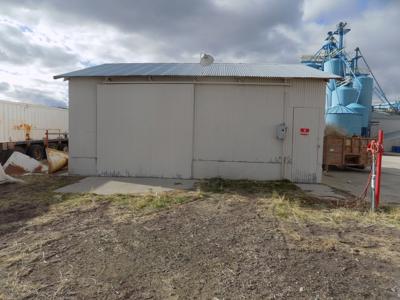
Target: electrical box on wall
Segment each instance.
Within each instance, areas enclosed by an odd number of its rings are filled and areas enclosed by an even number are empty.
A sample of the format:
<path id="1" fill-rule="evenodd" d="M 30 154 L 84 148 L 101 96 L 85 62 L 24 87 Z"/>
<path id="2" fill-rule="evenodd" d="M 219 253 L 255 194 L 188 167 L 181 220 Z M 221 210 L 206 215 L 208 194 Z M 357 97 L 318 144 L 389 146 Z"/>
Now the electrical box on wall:
<path id="1" fill-rule="evenodd" d="M 286 138 L 287 130 L 288 129 L 285 123 L 280 123 L 282 124 L 277 125 L 276 130 L 276 135 L 277 139 L 282 140 L 284 140 Z"/>

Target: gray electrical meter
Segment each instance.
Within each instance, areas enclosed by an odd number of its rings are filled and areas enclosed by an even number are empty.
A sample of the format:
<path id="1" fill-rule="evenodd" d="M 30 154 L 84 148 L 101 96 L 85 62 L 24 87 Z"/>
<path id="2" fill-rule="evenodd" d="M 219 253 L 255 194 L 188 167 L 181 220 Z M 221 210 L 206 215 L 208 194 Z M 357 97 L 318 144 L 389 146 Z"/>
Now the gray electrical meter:
<path id="1" fill-rule="evenodd" d="M 276 130 L 276 135 L 277 139 L 282 140 L 284 140 L 286 137 L 287 131 L 287 127 L 285 123 L 280 123 L 282 124 L 277 125 Z"/>

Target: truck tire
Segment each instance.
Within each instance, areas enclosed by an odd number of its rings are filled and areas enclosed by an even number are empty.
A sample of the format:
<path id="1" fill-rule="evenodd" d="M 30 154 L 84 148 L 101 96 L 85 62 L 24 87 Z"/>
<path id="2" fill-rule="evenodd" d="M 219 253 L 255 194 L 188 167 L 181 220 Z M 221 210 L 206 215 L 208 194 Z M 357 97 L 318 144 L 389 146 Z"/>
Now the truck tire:
<path id="1" fill-rule="evenodd" d="M 14 147 L 13 152 L 19 152 L 25 154 L 26 154 L 26 148 L 22 146 L 15 146 L 15 149 Z"/>
<path id="2" fill-rule="evenodd" d="M 33 158 L 39 161 L 43 160 L 45 157 L 44 151 L 44 147 L 42 145 L 36 144 L 35 145 L 31 145 L 28 152 L 28 155 Z"/>

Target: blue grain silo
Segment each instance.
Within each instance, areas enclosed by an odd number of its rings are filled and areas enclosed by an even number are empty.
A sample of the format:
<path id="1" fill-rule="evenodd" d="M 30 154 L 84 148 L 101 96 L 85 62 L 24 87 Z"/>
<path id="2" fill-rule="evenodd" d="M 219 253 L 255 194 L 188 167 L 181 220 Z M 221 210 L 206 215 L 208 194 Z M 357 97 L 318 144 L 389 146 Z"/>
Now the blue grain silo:
<path id="1" fill-rule="evenodd" d="M 378 91 L 378 97 L 387 102 L 391 109 L 396 110 L 394 106 L 390 104 L 360 50 L 357 46 L 354 56 L 350 56 L 345 50 L 344 45 L 344 37 L 350 30 L 347 26 L 347 22 L 340 22 L 335 31 L 329 31 L 322 46 L 311 58 L 309 57 L 301 62 L 310 66 L 341 77 L 329 80 L 326 89 L 326 124 L 335 126 L 340 128 L 346 130 L 348 135 L 356 135 L 369 136 L 370 130 L 372 106 L 372 99 L 374 88 Z M 365 65 L 366 69 L 359 68 L 359 61 Z"/>
<path id="2" fill-rule="evenodd" d="M 344 72 L 345 66 L 341 58 L 331 58 L 324 63 L 324 71 L 329 73 L 337 75 L 342 77 L 344 76 Z"/>
<path id="3" fill-rule="evenodd" d="M 373 84 L 373 78 L 369 76 L 365 75 L 361 75 L 356 77 L 356 78 L 353 82 L 354 87 L 358 89 L 359 91 L 358 103 L 366 107 L 367 111 L 366 110 L 368 121 L 370 120 L 372 106 Z"/>
<path id="4" fill-rule="evenodd" d="M 343 76 L 344 74 L 344 66 L 343 61 L 339 58 L 331 58 L 331 59 L 327 61 L 323 64 L 323 68 L 325 72 L 328 72 L 339 76 Z M 339 103 L 333 104 L 335 100 L 333 100 L 335 96 L 336 82 L 334 79 L 330 79 L 328 83 L 326 89 L 326 110 L 333 106 L 338 104 Z"/>
<path id="5" fill-rule="evenodd" d="M 342 105 L 346 106 L 351 103 L 357 101 L 358 95 L 359 94 L 358 90 L 354 88 L 350 85 L 344 85 L 337 87 L 332 93 L 332 97 L 331 106 Z"/>
<path id="6" fill-rule="evenodd" d="M 342 129 L 349 135 L 361 135 L 361 128 L 362 118 L 361 114 L 343 105 L 337 105 L 328 109 L 326 113 L 326 124 Z"/>
<path id="7" fill-rule="evenodd" d="M 367 111 L 368 111 L 366 107 L 358 103 L 354 103 L 354 102 L 346 106 L 348 108 L 357 113 L 361 114 L 361 126 L 364 127 L 368 127 L 369 123 L 368 115 Z"/>
<path id="8" fill-rule="evenodd" d="M 331 107 L 332 105 L 332 91 L 330 87 L 329 86 L 329 82 L 326 87 L 326 98 L 325 107 L 325 111 Z"/>

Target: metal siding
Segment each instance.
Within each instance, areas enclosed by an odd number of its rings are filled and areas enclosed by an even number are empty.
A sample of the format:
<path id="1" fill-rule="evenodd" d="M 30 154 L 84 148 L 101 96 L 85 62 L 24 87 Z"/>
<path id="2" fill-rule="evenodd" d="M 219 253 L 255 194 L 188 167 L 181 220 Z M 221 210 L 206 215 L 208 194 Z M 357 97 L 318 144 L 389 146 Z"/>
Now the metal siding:
<path id="1" fill-rule="evenodd" d="M 293 161 L 292 152 L 293 130 L 293 113 L 294 107 L 302 107 L 319 108 L 319 128 L 322 129 L 325 125 L 324 117 L 325 97 L 325 91 L 326 83 L 316 80 L 303 80 L 297 79 L 295 80 L 290 80 L 291 87 L 285 87 L 286 92 L 285 101 L 285 122 L 288 128 L 287 137 L 284 142 L 284 157 L 285 161 L 284 172 L 284 177 L 290 180 L 293 180 L 292 175 L 292 159 Z M 316 181 L 321 183 L 322 173 L 322 151 L 324 130 L 319 130 L 319 137 L 317 141 L 317 145 L 310 145 L 310 147 L 317 147 L 317 174 Z"/>
<path id="2" fill-rule="evenodd" d="M 74 79 L 69 81 L 69 129 L 70 133 L 69 138 L 69 173 L 83 175 L 96 175 L 96 160 L 97 156 L 96 151 L 97 115 L 96 117 L 97 103 L 97 85 L 99 81 L 95 79 Z"/>
<path id="3" fill-rule="evenodd" d="M 217 77 L 257 77 L 280 78 L 317 78 L 321 79 L 338 78 L 338 76 L 309 67 L 302 64 L 252 64 L 230 63 L 215 63 L 209 66 L 204 67 L 197 63 L 116 63 L 114 64 L 105 64 L 63 74 L 54 76 L 55 79 L 60 78 L 87 77 L 104 77 L 127 76 L 181 76 L 202 77 L 206 76 Z"/>
<path id="4" fill-rule="evenodd" d="M 228 178 L 281 179 L 281 168 L 282 142 L 276 138 L 276 126 L 283 122 L 283 104 L 284 88 L 279 86 L 201 85 L 196 85 L 195 94 L 195 104 L 194 177 L 214 177 L 219 176 Z"/>
<path id="5" fill-rule="evenodd" d="M 44 138 L 46 129 L 56 130 L 62 132 L 68 132 L 68 109 L 55 108 L 31 104 L 5 101 L 0 101 L 0 142 L 19 141 L 25 141 L 25 129 L 19 129 L 18 126 L 26 124 L 32 127 L 29 133 L 31 139 L 40 140 Z"/>
<path id="6" fill-rule="evenodd" d="M 281 174 L 281 168 L 280 164 L 262 163 L 231 162 L 223 162 L 201 161 L 194 161 L 193 166 L 193 177 L 198 179 L 205 178 L 210 178 L 219 177 L 229 179 L 238 179 L 261 180 L 278 180 L 282 179 Z"/>
<path id="7" fill-rule="evenodd" d="M 293 111 L 293 123 L 292 168 L 292 180 L 296 182 L 307 183 L 317 183 L 317 174 L 320 170 L 318 164 L 318 153 L 319 125 L 319 120 L 320 108 L 299 107 L 295 107 Z M 309 129 L 308 134 L 301 134 L 300 130 L 303 128 Z"/>
<path id="8" fill-rule="evenodd" d="M 390 115 L 382 113 L 376 112 L 372 112 L 372 122 L 378 122 L 378 124 L 374 126 L 371 126 L 371 136 L 375 138 L 378 134 L 378 129 L 382 129 L 386 135 L 391 133 L 395 135 L 396 133 L 400 133 L 400 116 L 394 115 Z M 384 141 L 384 150 L 388 152 L 392 152 L 392 146 L 400 146 L 400 138 L 387 139 L 385 135 Z"/>
<path id="9" fill-rule="evenodd" d="M 98 117 L 97 130 L 97 175 L 187 178 L 191 178 L 192 150 L 193 100 L 193 84 L 125 84 L 119 85 L 98 85 L 98 100 L 97 113 Z"/>
<path id="10" fill-rule="evenodd" d="M 69 174 L 72 174 L 85 176 L 96 175 L 97 158 L 83 157 L 71 157 L 70 155 L 69 159 L 69 163 L 68 170 Z"/>
<path id="11" fill-rule="evenodd" d="M 89 153 L 84 149 L 89 140 L 98 129 L 96 123 L 96 106 L 97 84 L 102 82 L 102 79 L 87 79 L 77 78 L 70 80 L 70 135 L 70 144 L 72 148 L 70 154 L 70 172 L 83 175 L 96 174 L 96 142 Z M 284 90 L 283 102 L 284 108 L 282 118 L 288 127 L 288 134 L 282 145 L 284 161 L 283 172 L 283 178 L 291 179 L 292 165 L 292 145 L 293 107 L 310 107 L 321 108 L 319 119 L 319 129 L 324 127 L 325 83 L 320 80 L 310 80 L 292 79 L 287 82 L 291 85 L 277 87 Z M 206 177 L 211 174 L 221 174 L 225 177 L 232 176 L 246 176 L 253 179 L 262 178 L 258 174 L 270 179 L 276 179 L 281 177 L 282 173 L 280 164 L 268 164 L 261 162 L 246 163 L 238 162 L 227 163 L 220 162 L 193 161 L 193 173 L 195 177 Z M 317 165 L 317 182 L 320 182 L 322 173 L 322 152 L 323 130 L 320 130 L 318 145 L 311 145 L 318 148 Z M 229 90 L 233 85 L 220 85 L 230 94 Z M 262 112 L 263 118 L 269 116 L 268 110 Z M 193 118 L 193 106 L 188 114 Z M 251 90 L 260 88 L 256 86 L 248 86 Z M 82 142 L 78 142 L 77 136 L 81 136 Z M 222 109 L 220 118 L 224 118 L 224 113 Z M 90 131 L 85 130 L 84 126 L 90 127 Z M 243 104 L 243 111 L 249 109 Z M 271 86 L 261 86 L 267 90 Z M 244 104 L 250 99 L 243 99 Z M 81 156 L 85 153 L 91 156 Z M 236 154 L 232 150 L 230 155 Z M 191 124 L 188 128 L 194 128 Z M 111 158 L 109 164 L 113 163 Z M 174 82 L 170 81 L 167 85 Z M 275 103 L 270 106 L 274 107 Z"/>

